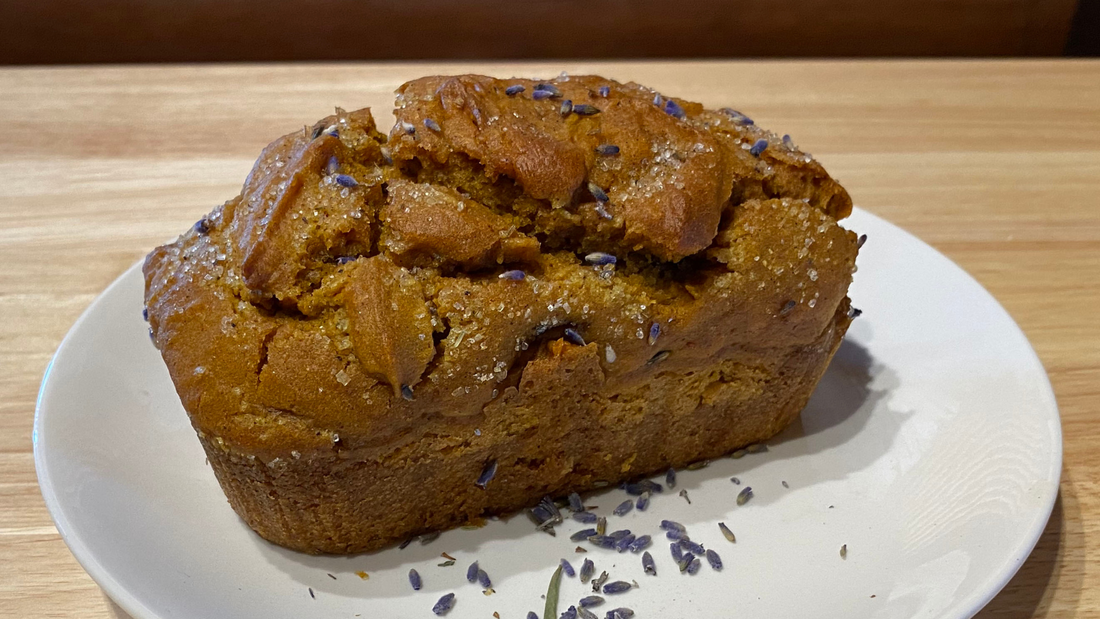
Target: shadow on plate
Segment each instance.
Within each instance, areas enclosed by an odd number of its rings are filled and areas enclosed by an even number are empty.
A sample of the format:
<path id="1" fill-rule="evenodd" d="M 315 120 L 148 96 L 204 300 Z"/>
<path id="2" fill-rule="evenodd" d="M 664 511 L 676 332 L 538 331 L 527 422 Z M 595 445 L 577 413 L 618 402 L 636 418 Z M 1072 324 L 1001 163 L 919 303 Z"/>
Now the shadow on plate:
<path id="1" fill-rule="evenodd" d="M 899 425 L 907 414 L 886 410 L 880 405 L 882 400 L 898 383 L 897 375 L 889 368 L 875 362 L 864 347 L 852 340 L 845 339 L 799 419 L 770 442 L 769 452 L 747 455 L 739 459 L 725 458 L 713 461 L 703 469 L 679 472 L 677 489 L 687 489 L 689 495 L 710 482 L 729 484 L 729 477 L 739 476 L 749 483 L 753 471 L 759 467 L 842 448 L 866 427 L 872 415 L 890 417 L 881 422 L 888 431 L 878 430 L 874 440 L 861 443 L 858 449 L 846 449 L 844 455 L 809 467 L 802 462 L 781 473 L 791 480 L 790 489 L 782 489 L 777 479 L 772 490 L 757 489 L 753 499 L 754 505 L 769 504 L 798 489 L 840 479 L 875 462 L 889 450 Z M 361 583 L 355 571 L 388 572 L 406 566 L 442 562 L 441 551 L 471 557 L 486 543 L 506 542 L 544 534 L 534 532 L 521 512 L 477 530 L 456 529 L 445 532 L 441 538 L 428 544 L 414 542 L 402 550 L 392 547 L 377 552 L 346 556 L 312 556 L 278 547 L 249 532 L 264 558 L 275 568 L 296 578 L 305 573 L 323 576 L 308 582 L 315 590 L 340 595 L 356 595 Z M 698 501 L 691 515 L 700 521 L 716 519 L 728 513 L 733 504 L 717 501 Z M 600 514 L 624 499 L 620 490 L 610 489 L 584 497 L 587 505 L 600 505 Z M 675 493 L 654 496 L 651 512 L 660 509 L 660 500 L 681 500 Z M 559 539 L 569 534 L 575 527 L 561 527 Z M 324 578 L 324 573 L 334 574 L 335 579 Z M 570 547 L 574 545 L 566 539 L 562 543 Z M 465 570 L 465 565 L 456 565 L 455 569 Z M 730 499 L 736 494 L 731 486 Z"/>

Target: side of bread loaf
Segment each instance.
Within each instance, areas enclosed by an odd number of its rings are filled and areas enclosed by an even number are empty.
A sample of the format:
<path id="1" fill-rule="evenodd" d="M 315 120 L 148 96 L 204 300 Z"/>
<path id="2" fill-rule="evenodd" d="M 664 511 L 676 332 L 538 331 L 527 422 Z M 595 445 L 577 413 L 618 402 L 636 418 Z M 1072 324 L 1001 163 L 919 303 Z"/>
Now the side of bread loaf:
<path id="1" fill-rule="evenodd" d="M 733 110 L 714 112 L 640 87 L 590 76 L 544 82 L 459 76 L 417 79 L 398 90 L 397 122 L 388 140 L 375 130 L 369 111 L 342 112 L 280 139 L 264 150 L 240 195 L 214 211 L 174 243 L 155 249 L 146 262 L 146 303 L 155 339 L 229 502 L 247 523 L 268 540 L 303 551 L 343 553 L 374 549 L 406 537 L 530 505 L 543 496 L 581 491 L 719 455 L 774 435 L 798 416 L 849 325 L 847 292 L 857 250 L 855 236 L 836 224 L 852 207 L 846 192 L 811 158 Z M 492 464 L 497 472 L 484 486 L 475 483 Z"/>

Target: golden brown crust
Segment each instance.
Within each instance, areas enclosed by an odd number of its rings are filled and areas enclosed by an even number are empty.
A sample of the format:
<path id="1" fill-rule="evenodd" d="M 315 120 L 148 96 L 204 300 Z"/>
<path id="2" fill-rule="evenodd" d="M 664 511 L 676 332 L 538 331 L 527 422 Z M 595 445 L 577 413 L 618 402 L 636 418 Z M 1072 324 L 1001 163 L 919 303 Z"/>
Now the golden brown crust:
<path id="1" fill-rule="evenodd" d="M 524 506 L 539 497 L 681 465 L 772 436 L 799 413 L 848 326 L 846 293 L 857 252 L 855 235 L 836 224 L 851 208 L 847 193 L 807 156 L 733 112 L 710 112 L 691 102 L 667 99 L 643 87 L 592 77 L 553 80 L 535 97 L 539 82 L 462 76 L 425 78 L 401 87 L 393 136 L 387 144 L 367 111 L 339 112 L 266 148 L 240 194 L 171 244 L 155 249 L 146 260 L 146 301 L 155 340 L 232 505 L 250 525 L 270 540 L 307 551 L 344 552 L 375 548 L 409 534 Z M 488 460 L 498 462 L 498 477 L 485 491 L 472 484 Z"/>

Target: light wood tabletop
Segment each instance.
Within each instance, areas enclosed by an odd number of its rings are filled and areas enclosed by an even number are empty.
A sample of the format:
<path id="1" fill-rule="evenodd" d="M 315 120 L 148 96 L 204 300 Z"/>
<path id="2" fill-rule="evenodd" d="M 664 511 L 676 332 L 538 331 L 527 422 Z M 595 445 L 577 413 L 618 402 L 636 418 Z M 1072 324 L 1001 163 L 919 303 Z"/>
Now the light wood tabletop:
<path id="1" fill-rule="evenodd" d="M 365 64 L 0 69 L 0 617 L 125 617 L 76 563 L 53 526 L 36 484 L 31 437 L 36 392 L 52 352 L 83 309 L 115 278 L 157 244 L 174 237 L 211 208 L 236 193 L 259 150 L 271 140 L 331 112 L 333 107 L 374 107 L 381 127 L 389 126 L 392 91 L 404 80 L 429 73 L 474 71 L 504 76 L 596 72 L 715 106 L 733 105 L 772 130 L 789 133 L 847 187 L 858 205 L 909 230 L 953 259 L 988 288 L 1026 332 L 1050 375 L 1061 411 L 1065 440 L 1061 492 L 1052 517 L 1031 558 L 979 617 L 1100 617 L 1100 176 L 1100 61 L 1049 61 L 720 62 L 512 64 Z"/>

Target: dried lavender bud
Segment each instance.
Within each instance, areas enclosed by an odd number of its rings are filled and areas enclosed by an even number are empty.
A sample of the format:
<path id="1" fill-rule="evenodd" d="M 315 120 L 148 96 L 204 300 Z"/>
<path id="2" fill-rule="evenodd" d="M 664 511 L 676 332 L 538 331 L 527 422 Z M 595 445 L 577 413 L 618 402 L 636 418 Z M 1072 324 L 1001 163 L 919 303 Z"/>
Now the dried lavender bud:
<path id="1" fill-rule="evenodd" d="M 551 97 L 558 97 L 563 96 L 561 92 L 557 87 L 552 84 L 546 83 L 540 83 L 535 86 L 535 91 L 538 92 L 539 91 L 548 93 Z"/>
<path id="2" fill-rule="evenodd" d="M 705 553 L 705 556 L 712 568 L 713 569 L 719 571 L 723 568 L 723 565 L 719 555 L 712 549 L 708 549 Z"/>
<path id="3" fill-rule="evenodd" d="M 679 544 L 686 550 L 697 556 L 701 556 L 706 552 L 702 545 L 687 539 L 680 539 Z"/>
<path id="4" fill-rule="evenodd" d="M 567 560 L 563 558 L 560 563 L 566 576 L 570 577 L 574 577 L 576 575 L 573 567 Z"/>
<path id="5" fill-rule="evenodd" d="M 673 100 L 671 99 L 666 100 L 663 108 L 666 113 L 681 120 L 686 118 L 686 114 L 682 107 Z"/>
<path id="6" fill-rule="evenodd" d="M 596 522 L 599 517 L 595 514 L 591 512 L 582 511 L 580 512 L 575 512 L 572 516 L 574 520 L 583 524 L 591 524 Z"/>
<path id="7" fill-rule="evenodd" d="M 753 496 L 752 487 L 747 486 L 737 495 L 737 499 L 736 501 L 738 506 L 741 506 L 748 502 Z"/>
<path id="8" fill-rule="evenodd" d="M 477 578 L 478 582 L 482 587 L 484 589 L 490 589 L 492 585 L 491 581 L 487 573 L 483 570 L 479 569 L 477 573 Z"/>
<path id="9" fill-rule="evenodd" d="M 661 328 L 659 323 L 655 322 L 650 325 L 648 340 L 649 345 L 654 345 L 656 342 L 661 332 Z"/>
<path id="10" fill-rule="evenodd" d="M 687 567 L 686 571 L 689 575 L 693 575 L 697 573 L 701 567 L 701 563 L 700 559 L 696 557 L 691 562 Z"/>
<path id="11" fill-rule="evenodd" d="M 575 512 L 581 512 L 586 511 L 581 498 L 576 492 L 572 492 L 568 497 L 569 504 L 571 509 Z"/>
<path id="12" fill-rule="evenodd" d="M 448 593 L 441 597 L 433 607 L 432 612 L 439 616 L 444 615 L 452 609 L 455 601 L 455 593 Z"/>
<path id="13" fill-rule="evenodd" d="M 621 487 L 629 494 L 635 496 L 639 496 L 646 492 L 655 493 L 659 493 L 663 492 L 663 487 L 658 483 L 648 480 L 642 480 L 638 482 L 625 484 Z"/>
<path id="14" fill-rule="evenodd" d="M 768 141 L 764 139 L 759 139 L 754 142 L 754 144 L 750 147 L 749 151 L 751 155 L 758 157 L 765 151 L 768 146 Z"/>
<path id="15" fill-rule="evenodd" d="M 753 125 L 755 121 L 738 111 L 728 108 L 722 108 L 720 111 L 730 117 L 733 121 L 743 125 Z"/>
<path id="16" fill-rule="evenodd" d="M 669 520 L 662 520 L 659 526 L 662 530 L 670 531 L 675 530 L 683 532 L 686 531 L 686 527 L 683 525 L 677 522 Z"/>
<path id="17" fill-rule="evenodd" d="M 588 538 L 589 542 L 598 547 L 609 549 L 613 549 L 615 546 L 616 540 L 606 535 L 596 535 Z"/>
<path id="18" fill-rule="evenodd" d="M 644 572 L 648 575 L 652 575 L 656 576 L 657 574 L 654 560 L 651 554 L 647 551 L 642 554 L 642 561 Z"/>
<path id="19" fill-rule="evenodd" d="M 630 534 L 625 537 L 617 541 L 615 545 L 615 549 L 621 553 L 630 548 L 631 544 L 635 541 L 636 537 L 632 534 Z"/>
<path id="20" fill-rule="evenodd" d="M 635 541 L 631 544 L 630 549 L 632 553 L 636 553 L 641 551 L 650 546 L 652 538 L 648 535 L 644 535 L 635 539 Z"/>
<path id="21" fill-rule="evenodd" d="M 723 535 L 726 539 L 732 543 L 736 543 L 736 538 L 732 531 L 723 523 L 720 522 L 718 525 Z"/>
<path id="22" fill-rule="evenodd" d="M 542 525 L 550 522 L 553 520 L 553 516 L 541 503 L 531 508 L 529 511 L 537 525 L 541 526 Z"/>
<path id="23" fill-rule="evenodd" d="M 666 538 L 670 540 L 678 541 L 683 540 L 690 539 L 686 531 L 674 530 L 670 530 L 666 532 Z"/>
<path id="24" fill-rule="evenodd" d="M 589 528 L 577 532 L 570 536 L 570 540 L 574 542 L 578 542 L 586 540 L 590 537 L 598 535 L 595 529 Z"/>
<path id="25" fill-rule="evenodd" d="M 625 592 L 632 588 L 632 584 L 622 581 L 618 581 L 610 583 L 603 586 L 602 590 L 604 594 L 617 594 Z"/>
<path id="26" fill-rule="evenodd" d="M 477 561 L 474 561 L 468 568 L 466 575 L 468 582 L 472 583 L 476 582 L 479 570 L 479 566 Z"/>
<path id="27" fill-rule="evenodd" d="M 579 575 L 581 582 L 586 584 L 591 578 L 594 573 L 594 562 L 586 558 L 581 567 Z"/>
<path id="28" fill-rule="evenodd" d="M 355 180 L 352 176 L 344 174 L 337 174 L 334 178 L 335 182 L 340 186 L 350 188 L 357 187 L 359 183 Z"/>
<path id="29" fill-rule="evenodd" d="M 613 255 L 601 252 L 593 252 L 585 255 L 585 262 L 596 266 L 611 265 L 616 264 L 617 258 Z"/>
<path id="30" fill-rule="evenodd" d="M 587 187 L 589 192 L 598 202 L 605 203 L 609 201 L 609 197 L 604 190 L 593 182 L 588 182 Z"/>
<path id="31" fill-rule="evenodd" d="M 658 363 L 666 359 L 671 355 L 671 351 L 666 350 L 662 350 L 657 353 L 647 361 L 647 365 L 650 365 Z M 682 496 L 686 496 L 686 490 L 681 490 L 680 495 Z"/>
<path id="32" fill-rule="evenodd" d="M 645 492 L 637 499 L 636 504 L 636 509 L 640 511 L 645 511 L 649 505 L 650 496 L 649 492 Z"/>
<path id="33" fill-rule="evenodd" d="M 602 597 L 597 595 L 592 595 L 582 598 L 579 602 L 580 608 L 589 608 L 597 606 L 603 603 L 606 600 Z"/>
<path id="34" fill-rule="evenodd" d="M 508 96 L 514 96 L 525 91 L 526 89 L 523 85 L 518 84 L 507 87 L 505 90 L 505 94 Z"/>
<path id="35" fill-rule="evenodd" d="M 564 332 L 564 339 L 569 342 L 575 345 L 584 347 L 586 345 L 584 340 L 582 336 L 575 330 L 571 328 L 566 328 Z"/>
<path id="36" fill-rule="evenodd" d="M 495 460 L 491 460 L 485 465 L 481 474 L 475 483 L 475 485 L 483 489 L 486 489 L 488 483 L 492 480 L 496 473 L 497 469 L 497 463 Z"/>
<path id="37" fill-rule="evenodd" d="M 691 564 L 696 558 L 692 553 L 684 553 L 678 562 L 678 566 L 681 573 L 685 572 Z"/>
<path id="38" fill-rule="evenodd" d="M 613 513 L 618 516 L 623 516 L 630 512 L 633 509 L 634 505 L 632 500 L 628 500 L 623 502 L 614 509 Z"/>
<path id="39" fill-rule="evenodd" d="M 414 569 L 410 569 L 408 576 L 409 581 L 412 587 L 415 591 L 419 591 L 422 586 L 422 580 L 418 572 Z"/>
<path id="40" fill-rule="evenodd" d="M 677 481 L 676 476 L 676 471 L 671 468 L 666 472 L 665 480 L 667 486 L 671 489 L 675 489 Z"/>

